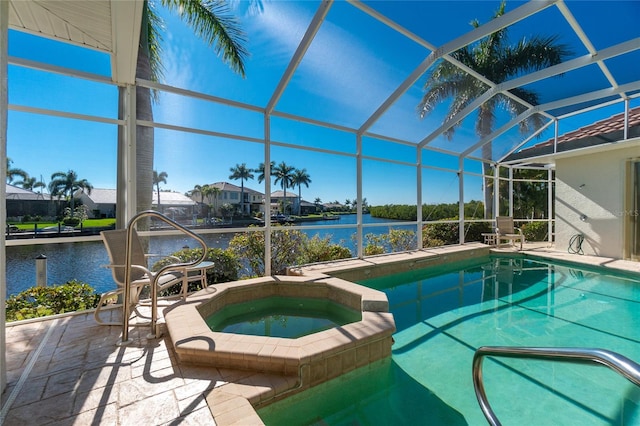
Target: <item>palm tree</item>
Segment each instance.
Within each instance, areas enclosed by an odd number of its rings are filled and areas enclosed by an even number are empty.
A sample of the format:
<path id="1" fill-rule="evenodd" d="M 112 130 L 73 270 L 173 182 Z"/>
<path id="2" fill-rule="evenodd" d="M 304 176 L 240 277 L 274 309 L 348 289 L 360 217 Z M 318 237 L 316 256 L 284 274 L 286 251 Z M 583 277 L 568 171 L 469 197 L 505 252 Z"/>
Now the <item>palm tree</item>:
<path id="1" fill-rule="evenodd" d="M 451 53 L 453 58 L 484 76 L 494 83 L 498 84 L 514 77 L 560 63 L 570 52 L 565 45 L 556 44 L 557 36 L 543 37 L 535 36 L 522 39 L 514 45 L 508 44 L 507 29 L 503 28 L 473 44 Z M 448 61 L 441 61 L 428 77 L 424 87 L 425 93 L 417 109 L 422 119 L 434 110 L 437 105 L 443 101 L 453 98 L 444 121 L 450 120 L 487 90 L 486 85 Z M 513 117 L 522 113 L 528 108 L 508 96 L 495 96 L 480 106 L 475 126 L 476 132 L 480 139 L 486 138 L 493 132 L 498 109 L 502 109 Z M 482 146 L 483 170 L 485 177 L 484 192 L 485 218 L 493 218 L 493 208 L 492 195 L 488 188 L 492 178 L 487 176 L 491 174 L 492 144 L 489 142 Z M 520 131 L 525 134 L 540 127 L 543 123 L 543 118 L 538 114 L 533 114 L 520 123 Z M 510 89 L 512 94 L 532 105 L 538 105 L 538 94 L 530 90 L 521 88 Z M 506 4 L 504 0 L 493 17 L 496 18 L 504 14 Z M 450 141 L 459 123 L 445 131 L 445 135 Z M 470 23 L 475 29 L 481 25 L 475 20 Z"/>
<path id="2" fill-rule="evenodd" d="M 257 178 L 258 182 L 258 183 L 262 183 L 265 179 L 266 178 L 265 173 L 265 165 L 263 162 L 259 164 L 258 168 L 255 169 L 255 172 L 259 173 Z M 271 161 L 270 164 L 270 174 L 272 174 L 275 165 L 275 161 Z"/>
<path id="3" fill-rule="evenodd" d="M 292 182 L 292 188 L 298 186 L 298 216 L 302 215 L 301 214 L 301 200 L 302 202 L 301 193 L 301 186 L 304 185 L 308 188 L 309 184 L 311 181 L 310 177 L 305 168 L 302 169 L 296 169 L 293 174 L 291 182 Z"/>
<path id="4" fill-rule="evenodd" d="M 220 195 L 223 191 L 221 189 L 215 186 L 209 184 L 206 194 L 208 201 L 212 196 L 213 200 L 213 207 L 214 215 L 216 214 L 217 208 L 217 200 Z"/>
<path id="5" fill-rule="evenodd" d="M 241 180 L 241 213 L 245 215 L 245 211 L 244 188 L 244 181 L 250 179 L 254 179 L 253 169 L 247 168 L 245 162 L 240 165 L 237 163 L 235 167 L 229 168 L 232 173 L 229 177 L 229 179 L 237 180 Z"/>
<path id="6" fill-rule="evenodd" d="M 284 161 L 279 164 L 273 168 L 273 174 L 275 178 L 274 184 L 280 184 L 283 189 L 284 193 L 283 208 L 283 213 L 287 214 L 286 213 L 287 202 L 286 189 L 292 187 L 292 183 L 293 173 L 295 169 L 293 166 L 288 166 Z"/>
<path id="7" fill-rule="evenodd" d="M 321 210 L 320 205 L 321 207 L 322 202 L 320 197 L 316 197 L 314 201 L 314 203 L 316 207 L 316 211 Z"/>
<path id="8" fill-rule="evenodd" d="M 28 178 L 28 173 L 22 169 L 16 168 L 12 168 L 11 165 L 14 162 L 7 156 L 6 163 L 6 183 L 11 184 L 16 176 L 20 177 L 24 180 Z"/>
<path id="9" fill-rule="evenodd" d="M 159 173 L 155 170 L 153 170 L 153 185 L 156 189 L 157 193 L 157 199 L 158 211 L 160 211 L 160 183 L 162 183 L 166 184 L 167 182 L 168 174 L 164 171 L 163 171 Z"/>
<path id="10" fill-rule="evenodd" d="M 68 172 L 56 172 L 51 175 L 51 180 L 49 184 L 49 191 L 52 196 L 56 196 L 59 200 L 62 197 L 70 201 L 71 212 L 73 212 L 75 206 L 74 199 L 74 195 L 78 190 L 85 191 L 90 195 L 93 187 L 86 179 L 79 179 L 77 173 L 71 169 Z"/>
<path id="11" fill-rule="evenodd" d="M 162 39 L 161 31 L 164 24 L 153 8 L 158 2 L 180 16 L 193 30 L 195 34 L 213 48 L 215 53 L 236 72 L 244 77 L 245 73 L 244 62 L 247 52 L 244 47 L 245 37 L 236 19 L 230 14 L 230 10 L 225 0 L 211 1 L 168 0 L 146 0 L 144 4 L 136 73 L 136 77 L 144 80 L 159 81 L 162 74 L 161 53 L 160 43 Z M 150 209 L 152 199 L 153 178 L 154 132 L 152 127 L 136 126 L 136 173 L 137 211 Z M 136 117 L 140 120 L 153 121 L 152 104 L 152 97 L 157 100 L 149 89 L 138 86 L 136 90 Z M 125 97 L 122 89 L 120 96 Z M 120 132 L 119 139 L 124 134 Z"/>
<path id="12" fill-rule="evenodd" d="M 16 181 L 15 184 L 16 186 L 20 186 L 24 189 L 26 189 L 32 191 L 37 188 L 46 188 L 46 184 L 42 181 L 38 181 L 35 177 L 27 177 L 20 181 Z"/>
<path id="13" fill-rule="evenodd" d="M 204 202 L 204 196 L 202 192 L 202 186 L 198 184 L 197 183 L 191 191 L 189 191 L 189 196 L 194 196 L 197 194 L 201 195 L 200 196 L 200 203 L 203 204 Z"/>

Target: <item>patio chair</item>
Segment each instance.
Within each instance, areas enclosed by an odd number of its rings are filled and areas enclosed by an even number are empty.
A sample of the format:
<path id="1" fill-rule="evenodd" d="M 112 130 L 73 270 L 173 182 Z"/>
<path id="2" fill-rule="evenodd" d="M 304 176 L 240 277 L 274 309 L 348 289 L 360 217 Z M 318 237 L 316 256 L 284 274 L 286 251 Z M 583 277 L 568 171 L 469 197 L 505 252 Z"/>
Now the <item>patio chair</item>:
<path id="1" fill-rule="evenodd" d="M 515 246 L 515 241 L 518 240 L 520 241 L 520 250 L 522 250 L 524 241 L 525 239 L 521 229 L 514 226 L 514 221 L 512 217 L 504 216 L 496 216 L 496 243 L 499 248 L 502 241 L 506 240 Z"/>
<path id="2" fill-rule="evenodd" d="M 126 249 L 127 229 L 121 229 L 100 232 L 111 263 L 107 266 L 111 269 L 113 279 L 117 285 L 116 289 L 103 293 L 94 314 L 96 322 L 102 325 L 121 325 L 121 322 L 105 322 L 100 317 L 100 311 L 107 300 L 116 296 L 124 294 L 126 259 Z M 131 244 L 131 257 L 130 306 L 134 307 L 139 304 L 140 295 L 144 287 L 150 286 L 156 274 L 148 269 L 148 261 L 150 257 L 170 258 L 177 264 L 181 260 L 173 256 L 163 256 L 145 253 L 137 233 L 134 229 Z M 186 297 L 188 280 L 184 279 L 183 273 L 173 271 L 162 274 L 157 280 L 158 292 L 177 284 L 182 283 L 182 296 Z"/>

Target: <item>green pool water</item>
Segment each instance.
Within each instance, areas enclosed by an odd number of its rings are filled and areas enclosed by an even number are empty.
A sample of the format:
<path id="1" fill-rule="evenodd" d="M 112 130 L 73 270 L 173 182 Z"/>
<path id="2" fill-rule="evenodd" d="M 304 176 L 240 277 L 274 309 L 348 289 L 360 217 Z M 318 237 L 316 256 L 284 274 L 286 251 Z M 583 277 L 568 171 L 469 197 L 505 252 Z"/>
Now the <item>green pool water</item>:
<path id="1" fill-rule="evenodd" d="M 296 338 L 353 322 L 361 320 L 361 313 L 327 299 L 280 297 L 274 296 L 226 306 L 219 311 L 205 319 L 211 330 L 221 332 L 249 335 L 289 338 Z"/>
<path id="2" fill-rule="evenodd" d="M 267 425 L 487 425 L 475 397 L 472 380 L 472 356 L 478 347 L 487 345 L 589 347 L 609 349 L 640 362 L 640 278 L 632 274 L 614 275 L 595 269 L 584 269 L 568 264 L 555 264 L 523 258 L 492 257 L 456 265 L 410 272 L 361 282 L 387 294 L 396 322 L 397 330 L 391 358 L 354 371 L 332 381 L 261 409 L 258 413 Z M 490 358 L 484 362 L 484 381 L 490 403 L 503 425 L 640 425 L 640 389 L 608 368 L 592 365 L 518 359 Z"/>

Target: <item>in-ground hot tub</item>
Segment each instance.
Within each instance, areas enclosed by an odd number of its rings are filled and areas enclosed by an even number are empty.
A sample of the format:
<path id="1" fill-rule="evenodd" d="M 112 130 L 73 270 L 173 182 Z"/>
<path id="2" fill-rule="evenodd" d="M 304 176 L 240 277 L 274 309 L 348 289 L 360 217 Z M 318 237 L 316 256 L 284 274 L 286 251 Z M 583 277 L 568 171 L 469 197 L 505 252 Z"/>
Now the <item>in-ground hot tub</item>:
<path id="1" fill-rule="evenodd" d="M 392 333 L 396 330 L 393 316 L 389 313 L 386 295 L 382 292 L 340 279 L 321 275 L 303 277 L 285 276 L 267 277 L 221 284 L 200 291 L 166 310 L 164 314 L 167 328 L 180 362 L 220 367 L 299 376 L 303 388 L 323 382 L 387 356 L 391 355 Z M 358 317 L 353 321 L 293 338 L 263 336 L 214 331 L 208 326 L 205 319 L 223 311 L 227 307 L 252 301 L 268 299 L 274 297 L 294 300 L 311 299 L 318 301 L 328 301 L 341 307 L 358 313 Z"/>
<path id="2" fill-rule="evenodd" d="M 228 305 L 204 319 L 212 331 L 238 334 L 288 338 L 296 338 L 352 323 L 362 319 L 361 311 L 350 308 L 329 299 L 302 297 L 292 297 L 273 296 L 240 303 Z"/>

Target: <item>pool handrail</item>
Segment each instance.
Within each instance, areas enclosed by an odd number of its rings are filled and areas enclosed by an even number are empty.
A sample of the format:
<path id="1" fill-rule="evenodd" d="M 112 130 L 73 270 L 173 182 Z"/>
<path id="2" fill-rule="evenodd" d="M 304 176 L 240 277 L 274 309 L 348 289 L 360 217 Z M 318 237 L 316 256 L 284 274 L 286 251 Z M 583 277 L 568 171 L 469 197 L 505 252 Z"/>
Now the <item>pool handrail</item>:
<path id="1" fill-rule="evenodd" d="M 203 238 L 187 228 L 172 220 L 163 214 L 153 210 L 146 210 L 138 213 L 132 217 L 127 226 L 126 254 L 125 273 L 125 281 L 123 299 L 123 313 L 122 336 L 117 346 L 124 346 L 131 342 L 128 337 L 129 329 L 130 298 L 131 286 L 131 266 L 132 260 L 131 251 L 131 244 L 134 226 L 139 219 L 146 217 L 153 217 L 164 222 L 195 239 L 202 247 L 202 254 L 197 260 L 193 261 L 167 265 L 159 269 L 153 277 L 151 285 L 151 321 L 150 323 L 151 331 L 147 338 L 158 338 L 157 325 L 158 316 L 157 311 L 158 294 L 157 285 L 157 281 L 163 273 L 173 270 L 184 270 L 185 267 L 191 267 L 203 261 L 207 255 L 207 245 Z"/>
<path id="2" fill-rule="evenodd" d="M 579 363 L 595 363 L 607 366 L 626 378 L 637 386 L 640 386 L 640 364 L 637 363 L 622 355 L 612 351 L 597 348 L 571 347 L 518 347 L 496 346 L 485 346 L 477 349 L 473 358 L 473 372 L 472 370 L 474 388 L 480 407 L 490 425 L 495 426 L 500 426 L 501 424 L 496 415 L 490 406 L 484 387 L 482 376 L 482 363 L 484 358 L 488 356 L 495 357 L 524 358 Z"/>

